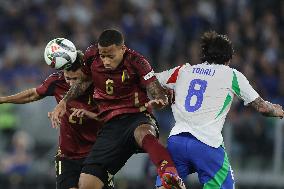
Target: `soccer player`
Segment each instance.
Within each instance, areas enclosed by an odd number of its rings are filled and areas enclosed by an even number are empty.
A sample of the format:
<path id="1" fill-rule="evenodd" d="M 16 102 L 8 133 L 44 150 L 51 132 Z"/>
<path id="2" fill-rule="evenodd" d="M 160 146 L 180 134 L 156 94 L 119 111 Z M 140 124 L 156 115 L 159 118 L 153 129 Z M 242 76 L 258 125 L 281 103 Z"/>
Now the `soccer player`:
<path id="1" fill-rule="evenodd" d="M 149 101 L 147 93 L 153 97 L 159 106 L 164 106 L 168 104 L 168 100 L 166 94 L 156 78 L 154 72 L 146 59 L 142 56 L 134 51 L 127 48 L 124 44 L 124 40 L 122 34 L 116 30 L 110 29 L 102 32 L 98 40 L 98 44 L 88 48 L 85 54 L 85 62 L 83 79 L 72 86 L 64 98 L 60 102 L 54 110 L 51 119 L 54 125 L 60 123 L 60 117 L 65 111 L 66 103 L 82 94 L 92 82 L 94 86 L 94 99 L 98 106 L 99 112 L 97 117 L 104 121 L 104 125 L 93 147 L 92 151 L 86 160 L 79 181 L 79 189 L 89 189 L 93 188 L 100 189 L 107 183 L 107 180 L 117 173 L 134 153 L 145 151 L 149 154 L 151 159 L 158 169 L 158 174 L 161 176 L 163 184 L 166 188 L 173 188 L 180 189 L 185 187 L 178 175 L 175 167 L 166 148 L 161 145 L 158 140 L 158 128 L 150 110 L 145 108 L 145 103 Z"/>
<path id="2" fill-rule="evenodd" d="M 188 64 L 166 71 L 156 74 L 158 79 L 164 87 L 174 90 L 175 98 L 175 103 L 172 104 L 172 109 L 174 116 L 176 122 L 170 133 L 168 140 L 168 149 L 182 179 L 194 172 L 198 173 L 200 183 L 202 184 L 204 189 L 234 189 L 234 184 L 233 173 L 226 153 L 222 144 L 223 138 L 221 133 L 226 116 L 230 108 L 234 95 L 240 98 L 244 101 L 244 105 L 249 106 L 266 116 L 283 118 L 284 113 L 280 105 L 264 101 L 252 87 L 244 75 L 238 71 L 229 67 L 233 52 L 232 44 L 226 36 L 217 34 L 215 31 L 204 33 L 201 39 L 201 64 L 192 66 Z M 151 101 L 145 105 L 149 107 L 156 104 L 156 101 Z M 158 177 L 156 185 L 158 187 L 162 186 Z"/>
<path id="3" fill-rule="evenodd" d="M 96 120 L 85 117 L 79 118 L 73 115 L 73 108 L 84 108 L 92 112 L 97 111 L 92 96 L 94 87 L 90 86 L 83 95 L 67 103 L 67 111 L 63 116 L 60 123 L 59 148 L 55 158 L 56 172 L 56 185 L 57 189 L 71 189 L 78 188 L 78 183 L 84 159 L 87 157 L 96 139 L 97 133 L 102 126 L 102 123 Z M 0 97 L 0 103 L 6 103 L 23 104 L 28 103 L 42 99 L 48 96 L 54 96 L 57 102 L 59 102 L 70 88 L 79 78 L 81 74 L 81 70 L 83 59 L 83 54 L 78 51 L 78 55 L 76 60 L 70 67 L 63 71 L 60 71 L 49 76 L 40 86 L 23 91 L 14 95 L 4 97 Z M 108 184 L 112 185 L 112 183 Z"/>

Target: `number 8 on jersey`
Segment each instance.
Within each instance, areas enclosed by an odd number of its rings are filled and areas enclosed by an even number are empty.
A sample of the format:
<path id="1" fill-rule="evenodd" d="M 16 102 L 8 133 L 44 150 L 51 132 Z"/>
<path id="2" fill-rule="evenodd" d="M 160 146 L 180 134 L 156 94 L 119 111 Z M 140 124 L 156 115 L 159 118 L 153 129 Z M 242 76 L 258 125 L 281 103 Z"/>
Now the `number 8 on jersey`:
<path id="1" fill-rule="evenodd" d="M 205 92 L 207 86 L 207 82 L 208 81 L 199 79 L 195 79 L 191 81 L 189 86 L 188 93 L 186 97 L 185 104 L 185 109 L 189 112 L 194 112 L 198 110 L 201 106 L 203 101 L 203 96 Z M 193 100 L 191 99 L 195 96 L 196 96 L 196 100 L 195 103 L 192 103 Z"/>

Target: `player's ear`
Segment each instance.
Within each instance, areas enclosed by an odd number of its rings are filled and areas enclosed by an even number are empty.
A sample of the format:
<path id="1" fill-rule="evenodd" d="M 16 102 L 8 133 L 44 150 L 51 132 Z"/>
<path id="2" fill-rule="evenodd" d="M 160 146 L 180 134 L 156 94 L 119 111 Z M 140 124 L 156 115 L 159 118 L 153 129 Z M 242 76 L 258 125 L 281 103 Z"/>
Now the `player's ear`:
<path id="1" fill-rule="evenodd" d="M 123 54 L 126 50 L 126 47 L 123 43 L 122 48 Z"/>

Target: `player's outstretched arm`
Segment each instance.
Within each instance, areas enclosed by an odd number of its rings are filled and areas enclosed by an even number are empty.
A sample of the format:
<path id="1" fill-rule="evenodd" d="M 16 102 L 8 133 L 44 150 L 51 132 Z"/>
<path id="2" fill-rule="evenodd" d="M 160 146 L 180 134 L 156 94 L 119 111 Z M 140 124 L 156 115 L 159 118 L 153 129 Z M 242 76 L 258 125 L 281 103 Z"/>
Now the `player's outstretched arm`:
<path id="1" fill-rule="evenodd" d="M 151 107 L 156 109 L 160 109 L 165 107 L 169 103 L 168 101 L 168 97 L 166 93 L 166 90 L 162 87 L 157 79 L 156 78 L 153 82 L 149 83 L 146 87 L 148 94 L 154 99 L 145 104 L 147 108 L 148 107 Z"/>
<path id="2" fill-rule="evenodd" d="M 277 104 L 273 104 L 267 101 L 265 101 L 260 97 L 257 98 L 257 99 L 250 103 L 249 102 L 249 106 L 251 106 L 257 111 L 261 113 L 265 116 L 274 117 L 278 117 L 282 119 L 284 115 L 284 112 L 281 105 Z"/>
<path id="3" fill-rule="evenodd" d="M 83 74 L 81 78 L 76 83 L 71 86 L 69 90 L 66 94 L 62 100 L 66 102 L 70 100 L 76 99 L 78 97 L 84 94 L 84 93 L 89 87 L 92 83 L 92 79 L 88 76 L 84 74 Z"/>
<path id="4" fill-rule="evenodd" d="M 13 95 L 8 96 L 0 97 L 0 104 L 7 103 L 19 104 L 23 104 L 39 100 L 45 97 L 39 95 L 36 91 L 36 88 L 31 88 Z"/>

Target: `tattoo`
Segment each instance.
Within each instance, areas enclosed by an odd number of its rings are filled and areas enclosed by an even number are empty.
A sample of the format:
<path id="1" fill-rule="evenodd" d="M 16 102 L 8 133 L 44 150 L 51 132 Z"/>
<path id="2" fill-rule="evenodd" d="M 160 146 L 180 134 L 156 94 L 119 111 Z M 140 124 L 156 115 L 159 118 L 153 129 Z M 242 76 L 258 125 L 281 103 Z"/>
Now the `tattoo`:
<path id="1" fill-rule="evenodd" d="M 44 98 L 44 97 L 37 94 L 35 90 L 36 89 L 31 89 L 27 90 L 27 93 L 28 99 L 25 103 L 36 101 L 41 99 Z"/>
<path id="2" fill-rule="evenodd" d="M 165 90 L 160 84 L 158 80 L 157 79 L 155 80 L 148 85 L 147 86 L 146 88 L 148 93 L 150 94 L 152 98 L 157 99 L 162 99 L 164 102 L 168 103 L 168 97 Z"/>
<path id="3" fill-rule="evenodd" d="M 13 95 L 2 97 L 0 97 L 0 103 L 8 103 L 19 104 L 23 104 L 39 100 L 45 97 L 38 95 L 35 88 L 31 88 Z"/>
<path id="4" fill-rule="evenodd" d="M 69 90 L 64 97 L 63 100 L 66 102 L 70 100 L 76 99 L 78 97 L 84 94 L 84 93 L 90 85 L 91 85 L 92 81 L 88 81 L 81 79 L 76 82 L 76 83 L 71 86 Z"/>
<path id="5" fill-rule="evenodd" d="M 265 116 L 273 117 L 274 116 L 278 116 L 277 112 L 273 105 L 269 102 L 265 101 L 260 97 L 259 97 L 248 105 L 252 106 L 255 110 L 256 110 L 261 113 Z"/>

